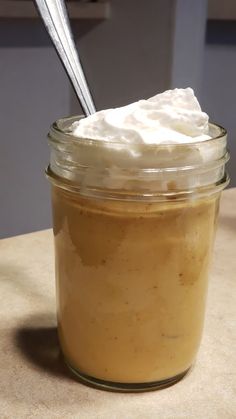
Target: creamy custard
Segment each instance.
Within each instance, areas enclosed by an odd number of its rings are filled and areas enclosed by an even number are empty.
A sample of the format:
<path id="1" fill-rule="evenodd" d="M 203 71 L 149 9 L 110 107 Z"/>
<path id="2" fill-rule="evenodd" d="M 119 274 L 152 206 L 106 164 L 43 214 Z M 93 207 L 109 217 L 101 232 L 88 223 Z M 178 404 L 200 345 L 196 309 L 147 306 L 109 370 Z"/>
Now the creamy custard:
<path id="1" fill-rule="evenodd" d="M 83 374 L 107 381 L 129 383 L 150 382 L 164 380 L 177 375 L 187 370 L 193 362 L 199 346 L 203 326 L 209 262 L 212 249 L 219 198 L 219 194 L 208 198 L 182 201 L 170 200 L 166 202 L 150 203 L 87 199 L 53 185 L 53 207 L 55 246 L 58 313 L 58 327 L 61 346 L 68 363 L 76 370 Z"/>

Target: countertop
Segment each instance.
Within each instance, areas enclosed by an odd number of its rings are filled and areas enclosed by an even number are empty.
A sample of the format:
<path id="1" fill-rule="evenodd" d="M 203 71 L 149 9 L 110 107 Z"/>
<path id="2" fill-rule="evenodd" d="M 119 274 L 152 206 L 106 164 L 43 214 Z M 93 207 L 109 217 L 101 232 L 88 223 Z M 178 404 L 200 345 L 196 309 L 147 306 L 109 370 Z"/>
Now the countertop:
<path id="1" fill-rule="evenodd" d="M 223 194 L 210 283 L 204 336 L 196 364 L 190 373 L 181 381 L 172 387 L 154 392 L 137 394 L 118 394 L 93 389 L 79 383 L 69 374 L 60 357 L 56 331 L 54 277 L 54 264 L 52 231 L 48 230 L 0 240 L 0 415 L 1 419 L 29 418 L 110 419 L 175 419 L 180 418 L 193 419 L 221 419 L 236 418 L 236 254 L 236 189 L 228 189 Z"/>

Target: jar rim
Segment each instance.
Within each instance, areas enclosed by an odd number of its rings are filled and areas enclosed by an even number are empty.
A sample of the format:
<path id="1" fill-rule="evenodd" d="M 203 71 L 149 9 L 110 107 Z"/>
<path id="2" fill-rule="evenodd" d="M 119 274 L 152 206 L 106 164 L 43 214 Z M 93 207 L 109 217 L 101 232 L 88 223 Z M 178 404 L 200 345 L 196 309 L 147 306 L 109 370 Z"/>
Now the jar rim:
<path id="1" fill-rule="evenodd" d="M 108 141 L 86 137 L 80 137 L 73 135 L 69 128 L 73 123 L 83 118 L 83 115 L 77 115 L 57 119 L 51 126 L 48 136 L 49 140 L 53 142 L 67 143 L 69 141 L 73 144 L 87 145 L 92 146 L 100 146 L 102 147 L 109 142 Z M 218 134 L 210 138 L 203 141 L 195 141 L 183 143 L 175 143 L 143 144 L 138 144 L 143 148 L 152 150 L 159 148 L 167 149 L 173 146 L 180 149 L 180 148 L 192 145 L 197 147 L 198 146 L 202 146 L 202 144 L 207 144 L 219 141 L 223 137 L 227 136 L 227 131 L 224 127 L 219 124 L 213 122 L 209 122 L 209 128 L 212 130 L 218 131 Z M 121 141 L 112 141 L 111 143 L 114 147 L 122 145 L 123 148 L 129 148 L 131 144 L 127 143 L 127 144 Z"/>

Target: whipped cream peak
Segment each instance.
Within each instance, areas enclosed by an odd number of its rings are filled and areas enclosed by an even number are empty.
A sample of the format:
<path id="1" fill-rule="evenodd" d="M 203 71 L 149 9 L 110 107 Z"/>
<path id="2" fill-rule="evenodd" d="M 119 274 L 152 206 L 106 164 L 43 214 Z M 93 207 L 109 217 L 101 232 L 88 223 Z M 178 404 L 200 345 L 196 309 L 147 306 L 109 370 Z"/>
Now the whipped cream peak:
<path id="1" fill-rule="evenodd" d="M 175 88 L 156 95 L 146 100 L 141 100 L 123 107 L 112 109 L 103 110 L 73 123 L 70 130 L 73 135 L 80 138 L 88 138 L 98 140 L 106 141 L 110 143 L 116 142 L 133 145 L 144 144 L 182 144 L 193 143 L 206 140 L 210 138 L 209 134 L 208 115 L 202 110 L 192 88 L 180 89 Z"/>

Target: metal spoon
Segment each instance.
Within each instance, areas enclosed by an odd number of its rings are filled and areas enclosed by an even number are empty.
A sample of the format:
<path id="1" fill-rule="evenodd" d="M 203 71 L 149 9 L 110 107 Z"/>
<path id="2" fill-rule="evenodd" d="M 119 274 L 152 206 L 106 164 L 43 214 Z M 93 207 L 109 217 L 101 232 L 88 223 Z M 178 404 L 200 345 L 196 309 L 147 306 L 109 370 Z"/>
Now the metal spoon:
<path id="1" fill-rule="evenodd" d="M 36 6 L 42 18 L 48 33 L 62 62 L 78 98 L 85 115 L 88 116 L 96 111 L 91 94 L 88 87 L 80 61 L 78 53 L 76 49 L 64 0 L 35 0 Z"/>

